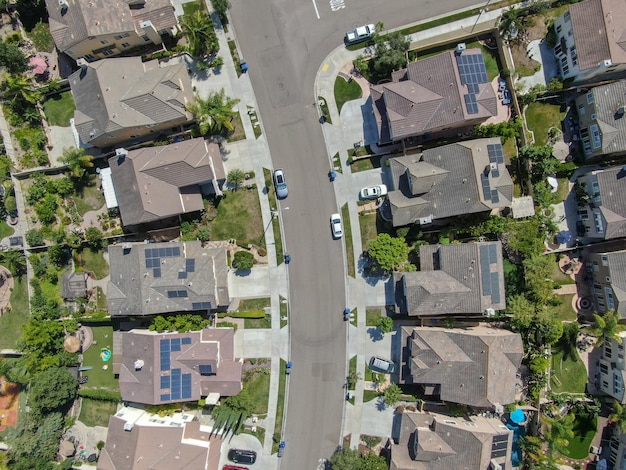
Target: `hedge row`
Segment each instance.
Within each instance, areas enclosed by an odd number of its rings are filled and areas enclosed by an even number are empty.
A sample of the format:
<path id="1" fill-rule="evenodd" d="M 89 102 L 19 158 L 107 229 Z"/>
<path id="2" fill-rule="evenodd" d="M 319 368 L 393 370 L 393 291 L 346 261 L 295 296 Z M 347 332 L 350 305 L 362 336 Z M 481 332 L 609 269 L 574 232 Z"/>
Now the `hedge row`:
<path id="1" fill-rule="evenodd" d="M 109 390 L 101 389 L 81 388 L 78 393 L 81 397 L 95 400 L 104 401 L 116 402 L 117 403 L 122 401 L 121 393 Z"/>
<path id="2" fill-rule="evenodd" d="M 220 318 L 230 317 L 235 318 L 246 318 L 259 319 L 263 318 L 267 315 L 264 310 L 254 310 L 250 311 L 236 312 L 222 313 L 218 314 L 219 319 Z"/>

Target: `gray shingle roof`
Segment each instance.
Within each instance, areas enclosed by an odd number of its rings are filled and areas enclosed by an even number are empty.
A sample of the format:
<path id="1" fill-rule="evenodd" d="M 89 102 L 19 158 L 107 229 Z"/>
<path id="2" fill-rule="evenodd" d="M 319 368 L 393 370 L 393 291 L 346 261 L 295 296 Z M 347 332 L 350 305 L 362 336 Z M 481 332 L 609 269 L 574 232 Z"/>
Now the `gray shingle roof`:
<path id="1" fill-rule="evenodd" d="M 78 273 L 76 272 L 67 272 L 62 275 L 63 298 L 65 299 L 72 300 L 86 296 L 87 284 L 86 274 L 83 272 Z"/>
<path id="2" fill-rule="evenodd" d="M 219 186 L 226 176 L 217 143 L 208 143 L 202 137 L 164 146 L 150 147 L 130 151 L 125 158 L 113 157 L 109 160 L 113 182 L 123 224 L 127 226 L 150 222 L 185 213 L 204 209 L 200 186 L 204 183 L 211 183 L 214 192 L 219 193 Z"/>
<path id="3" fill-rule="evenodd" d="M 495 208 L 511 207 L 513 193 L 513 183 L 504 163 L 496 163 L 497 171 L 491 171 L 487 145 L 501 145 L 499 139 L 478 139 L 425 150 L 422 154 L 390 158 L 391 184 L 388 200 L 394 227 L 418 223 L 421 218 L 432 216 L 433 220 L 464 214 L 488 211 Z M 485 174 L 491 190 L 498 191 L 497 202 L 486 198 L 481 178 Z"/>
<path id="4" fill-rule="evenodd" d="M 370 86 L 375 117 L 379 128 L 379 138 L 381 142 L 392 140 L 397 141 L 410 136 L 422 135 L 431 131 L 452 126 L 467 120 L 486 119 L 497 113 L 497 105 L 496 96 L 492 86 L 488 82 L 477 84 L 479 89 L 477 95 L 478 113 L 469 115 L 463 98 L 467 91 L 467 85 L 462 85 L 454 51 L 450 51 L 410 63 L 405 70 L 393 73 L 391 83 Z M 464 54 L 481 54 L 480 49 L 467 49 Z"/>
<path id="5" fill-rule="evenodd" d="M 511 467 L 511 457 L 513 432 L 505 427 L 498 419 L 475 416 L 468 419 L 462 418 L 452 418 L 434 413 L 427 414 L 406 411 L 401 415 L 400 431 L 398 443 L 391 446 L 390 470 L 488 470 L 491 460 L 507 469 Z"/>
<path id="6" fill-rule="evenodd" d="M 482 314 L 488 309 L 501 310 L 506 307 L 501 242 L 496 241 L 448 245 L 425 245 L 420 247 L 420 271 L 403 273 L 399 272 L 394 273 L 396 309 L 400 314 L 416 316 L 451 314 Z"/>
<path id="7" fill-rule="evenodd" d="M 441 400 L 478 407 L 491 408 L 497 404 L 504 405 L 515 401 L 515 390 L 516 374 L 523 356 L 523 345 L 520 335 L 506 330 L 487 327 L 478 327 L 459 330 L 451 330 L 440 328 L 424 328 L 402 327 L 402 344 L 407 350 L 401 379 L 404 383 L 437 386 Z"/>
<path id="8" fill-rule="evenodd" d="M 614 252 L 606 253 L 611 287 L 613 291 L 616 302 L 616 310 L 622 314 L 626 314 L 626 251 Z"/>
<path id="9" fill-rule="evenodd" d="M 620 166 L 597 171 L 595 172 L 599 188 L 601 199 L 599 206 L 601 212 L 606 222 L 604 239 L 612 239 L 626 236 L 626 170 Z"/>
<path id="10" fill-rule="evenodd" d="M 122 355 L 119 370 L 119 380 L 120 392 L 124 401 L 145 404 L 160 404 L 196 401 L 210 393 L 217 393 L 221 396 L 234 396 L 242 390 L 242 362 L 234 358 L 234 330 L 230 328 L 209 328 L 198 332 L 178 333 L 156 333 L 144 330 L 133 330 L 129 332 L 122 332 Z M 182 378 L 182 382 L 188 381 L 190 396 L 182 395 L 180 381 L 175 392 L 170 381 L 176 369 Z M 201 375 L 200 366 L 210 366 L 212 375 Z M 176 340 L 177 348 L 168 345 L 170 340 Z M 141 368 L 137 369 L 136 364 L 138 360 L 142 361 Z M 162 376 L 166 378 L 166 384 L 162 384 Z M 165 341 L 168 346 L 166 348 L 160 344 Z"/>
<path id="11" fill-rule="evenodd" d="M 158 60 L 142 63 L 140 56 L 99 60 L 70 75 L 69 80 L 76 107 L 74 118 L 76 128 L 82 142 L 89 143 L 109 133 L 123 128 L 136 129 L 162 125 L 172 122 L 182 122 L 191 121 L 192 117 L 184 108 L 184 104 L 193 100 L 193 91 L 186 67 L 183 63 L 159 68 Z M 178 89 L 168 86 L 170 82 L 177 84 Z M 118 141 L 112 140 L 110 146 Z"/>
<path id="12" fill-rule="evenodd" d="M 198 240 L 174 243 L 134 244 L 113 245 L 108 247 L 111 276 L 107 288 L 107 303 L 111 315 L 149 315 L 187 311 L 200 311 L 222 309 L 229 305 L 228 282 L 228 267 L 225 248 L 203 248 Z M 159 255 L 159 250 L 168 250 L 167 255 Z M 157 256 L 152 255 L 156 249 Z"/>

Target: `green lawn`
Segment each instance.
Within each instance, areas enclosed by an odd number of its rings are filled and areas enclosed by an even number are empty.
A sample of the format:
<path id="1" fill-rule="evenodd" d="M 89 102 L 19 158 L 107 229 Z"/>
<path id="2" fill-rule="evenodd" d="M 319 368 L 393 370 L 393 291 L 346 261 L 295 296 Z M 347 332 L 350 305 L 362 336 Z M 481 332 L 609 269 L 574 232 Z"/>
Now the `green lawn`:
<path id="1" fill-rule="evenodd" d="M 16 344 L 22 335 L 22 326 L 28 322 L 29 318 L 29 308 L 28 301 L 27 280 L 25 276 L 18 278 L 14 278 L 15 284 L 10 298 L 12 310 L 3 314 L 0 318 L 0 331 L 3 331 L 0 335 L 0 349 L 11 349 L 15 348 Z"/>
<path id="2" fill-rule="evenodd" d="M 254 190 L 241 189 L 237 191 L 226 191 L 224 196 L 219 203 L 217 209 L 217 217 L 210 223 L 211 237 L 212 240 L 220 240 L 235 239 L 240 242 L 245 243 L 252 243 L 264 245 L 263 236 L 264 227 L 262 222 L 258 192 Z"/>
<path id="3" fill-rule="evenodd" d="M 245 299 L 240 301 L 238 309 L 239 312 L 248 311 L 253 311 L 262 310 L 271 306 L 271 300 L 268 296 L 263 298 Z"/>
<path id="4" fill-rule="evenodd" d="M 375 213 L 360 216 L 359 219 L 361 236 L 362 246 L 363 251 L 367 252 L 369 248 L 369 244 L 370 240 L 376 239 L 378 235 L 377 224 L 377 214 Z"/>
<path id="5" fill-rule="evenodd" d="M 366 326 L 376 326 L 382 315 L 381 316 L 381 311 L 378 307 L 377 309 L 367 309 L 366 312 Z"/>
<path id="6" fill-rule="evenodd" d="M 244 319 L 244 329 L 267 329 L 271 328 L 271 315 L 265 315 L 265 317 L 257 319 L 247 318 Z"/>
<path id="7" fill-rule="evenodd" d="M 363 393 L 363 402 L 368 402 L 375 399 L 379 396 L 378 392 L 374 390 L 364 390 Z"/>
<path id="8" fill-rule="evenodd" d="M 563 105 L 553 103 L 546 101 L 539 102 L 535 101 L 528 106 L 525 115 L 529 130 L 534 131 L 535 141 L 535 145 L 542 146 L 547 144 L 548 140 L 548 130 L 553 126 L 560 127 L 562 121 L 565 115 Z"/>
<path id="9" fill-rule="evenodd" d="M 194 1 L 185 3 L 182 4 L 183 8 L 184 15 L 191 15 L 197 11 L 204 12 L 206 12 L 206 8 L 205 3 L 198 0 Z"/>
<path id="10" fill-rule="evenodd" d="M 575 436 L 570 440 L 566 450 L 562 453 L 566 456 L 576 460 L 587 458 L 589 454 L 589 448 L 597 430 L 597 417 L 583 414 L 577 414 L 575 419 L 573 428 Z"/>
<path id="11" fill-rule="evenodd" d="M 105 203 L 104 197 L 101 190 L 96 186 L 95 175 L 89 177 L 90 178 L 87 184 L 78 189 L 77 193 L 72 197 L 75 203 L 78 211 L 81 216 L 90 211 L 101 209 Z"/>
<path id="12" fill-rule="evenodd" d="M 551 386 L 553 392 L 558 393 L 566 392 L 569 393 L 584 393 L 588 378 L 585 366 L 580 358 L 575 362 L 568 358 L 564 360 L 562 350 L 556 349 L 560 346 L 558 344 L 553 348 L 552 363 Z"/>
<path id="13" fill-rule="evenodd" d="M 54 95 L 46 99 L 46 100 L 43 104 L 44 113 L 49 124 L 55 126 L 68 127 L 70 124 L 70 118 L 72 118 L 75 110 L 75 104 L 70 90 L 62 93 Z"/>
<path id="14" fill-rule="evenodd" d="M 272 217 L 272 228 L 274 239 L 276 254 L 276 260 L 278 265 L 284 262 L 284 256 L 282 238 L 280 227 L 280 219 L 277 217 Z M 270 206 L 270 210 L 277 210 L 278 206 L 274 186 L 272 182 L 272 173 L 268 168 L 263 168 L 264 175 L 264 179 L 266 183 L 268 201 Z M 265 240 L 265 232 L 263 233 L 263 244 L 266 245 Z"/>
<path id="15" fill-rule="evenodd" d="M 558 262 L 555 260 L 553 264 L 553 270 L 551 275 L 551 279 L 555 282 L 562 285 L 571 284 L 575 284 L 575 281 L 568 275 L 562 272 L 558 265 Z"/>
<path id="16" fill-rule="evenodd" d="M 112 359 L 105 363 L 100 356 L 102 348 L 107 348 L 113 351 L 113 330 L 112 326 L 101 323 L 85 323 L 86 326 L 90 327 L 93 333 L 94 339 L 97 343 L 91 345 L 88 350 L 84 352 L 84 357 L 83 366 L 93 366 L 92 370 L 85 371 L 83 374 L 89 378 L 86 387 L 93 388 L 101 387 L 113 390 L 118 390 L 118 382 L 114 376 Z M 107 369 L 102 368 L 106 365 Z"/>
<path id="17" fill-rule="evenodd" d="M 14 229 L 8 225 L 5 221 L 0 221 L 0 239 L 7 237 L 12 236 L 14 232 Z"/>
<path id="18" fill-rule="evenodd" d="M 280 362 L 279 389 L 278 393 L 275 426 L 273 434 L 274 438 L 272 450 L 272 454 L 278 452 L 278 447 L 279 443 L 282 439 L 282 428 L 284 411 L 286 380 L 286 361 L 281 359 Z"/>
<path id="19" fill-rule="evenodd" d="M 354 356 L 350 358 L 349 365 L 349 375 L 357 372 L 357 356 Z M 354 391 L 354 387 L 350 389 Z"/>
<path id="20" fill-rule="evenodd" d="M 80 253 L 82 265 L 83 269 L 94 273 L 97 279 L 102 279 L 109 275 L 109 266 L 105 259 L 101 251 L 94 252 L 91 248 L 83 248 Z"/>
<path id="21" fill-rule="evenodd" d="M 91 427 L 96 426 L 100 426 L 107 427 L 108 425 L 110 416 L 115 414 L 117 410 L 117 404 L 113 402 L 89 399 L 87 398 L 82 398 L 81 407 L 81 411 L 78 419 L 87 426 Z"/>
<path id="22" fill-rule="evenodd" d="M 334 90 L 335 99 L 338 110 L 340 113 L 344 104 L 349 101 L 361 98 L 362 96 L 362 90 L 359 84 L 354 80 L 350 82 L 339 76 L 335 79 Z"/>
<path id="23" fill-rule="evenodd" d="M 343 225 L 344 233 L 343 239 L 344 239 L 346 247 L 347 268 L 348 276 L 355 277 L 355 267 L 354 252 L 352 236 L 352 231 L 349 213 L 348 205 L 344 204 L 341 209 L 341 213 Z"/>
<path id="24" fill-rule="evenodd" d="M 553 308 L 554 311 L 562 321 L 574 321 L 577 319 L 577 315 L 571 305 L 574 294 L 565 294 L 563 295 L 559 295 L 559 299 L 563 301 L 561 304 Z"/>
<path id="25" fill-rule="evenodd" d="M 54 48 L 54 44 L 52 36 L 50 32 L 49 25 L 41 21 L 39 21 L 31 30 L 27 32 L 28 38 L 32 40 L 35 47 L 37 51 L 46 52 L 52 52 Z"/>
<path id="26" fill-rule="evenodd" d="M 270 374 L 255 373 L 252 377 L 244 383 L 244 387 L 250 394 L 252 400 L 255 404 L 255 408 L 253 412 L 258 415 L 266 415 L 267 413 L 269 393 Z M 269 359 L 267 364 L 269 368 Z"/>
<path id="27" fill-rule="evenodd" d="M 374 155 L 368 158 L 363 158 L 353 161 L 349 166 L 351 172 L 354 173 L 379 168 L 381 167 L 381 156 Z M 358 149 L 362 149 L 369 149 L 369 146 L 361 147 L 356 150 L 357 156 L 359 155 Z M 354 150 L 348 149 L 348 154 L 353 156 Z M 368 150 L 364 150 L 363 153 L 368 154 Z"/>

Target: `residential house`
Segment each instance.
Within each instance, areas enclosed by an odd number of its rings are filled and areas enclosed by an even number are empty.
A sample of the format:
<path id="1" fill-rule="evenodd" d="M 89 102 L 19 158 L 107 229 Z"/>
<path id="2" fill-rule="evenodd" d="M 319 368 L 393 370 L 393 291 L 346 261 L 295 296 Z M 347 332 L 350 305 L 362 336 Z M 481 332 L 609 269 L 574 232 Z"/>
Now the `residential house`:
<path id="1" fill-rule="evenodd" d="M 601 348 L 601 355 L 597 365 L 599 374 L 595 379 L 595 388 L 608 395 L 622 404 L 626 404 L 626 395 L 624 392 L 624 385 L 626 382 L 626 365 L 624 361 L 624 347 L 626 336 L 626 332 L 621 332 L 619 335 L 623 341 L 619 342 L 614 338 L 606 338 Z"/>
<path id="2" fill-rule="evenodd" d="M 401 416 L 400 431 L 397 444 L 391 444 L 390 470 L 499 470 L 511 468 L 513 437 L 513 431 L 508 429 L 499 419 L 474 416 L 467 418 L 453 418 L 435 413 L 405 412 Z"/>
<path id="3" fill-rule="evenodd" d="M 422 317 L 438 315 L 455 314 L 493 315 L 496 310 L 502 310 L 506 308 L 503 267 L 502 249 L 500 241 L 444 245 L 420 245 L 420 272 L 394 272 L 393 277 L 395 289 L 395 309 L 397 314 Z"/>
<path id="4" fill-rule="evenodd" d="M 614 252 L 589 253 L 586 262 L 586 266 L 592 280 L 593 286 L 593 296 L 596 310 L 601 313 L 605 313 L 609 310 L 614 310 L 620 314 L 621 319 L 626 319 L 626 250 Z"/>
<path id="5" fill-rule="evenodd" d="M 109 312 L 113 316 L 135 316 L 192 311 L 210 312 L 227 309 L 230 301 L 228 290 L 228 267 L 226 250 L 222 248 L 204 248 L 199 240 L 185 242 L 144 244 L 140 243 L 127 243 L 109 246 L 110 279 L 107 286 L 107 300 Z"/>
<path id="6" fill-rule="evenodd" d="M 221 440 L 219 436 L 212 436 L 212 430 L 200 424 L 192 414 L 175 413 L 171 416 L 161 417 L 136 408 L 122 407 L 116 414 L 110 417 L 105 447 L 100 452 L 97 464 L 97 470 L 145 470 L 168 469 L 203 470 L 219 470 L 219 463 L 221 455 Z"/>
<path id="7" fill-rule="evenodd" d="M 370 86 L 370 90 L 374 114 L 378 129 L 378 143 L 382 144 L 414 138 L 428 139 L 441 137 L 467 131 L 491 117 L 497 115 L 497 98 L 494 90 L 488 79 L 481 49 L 464 49 L 464 44 L 460 44 L 456 51 L 450 51 L 412 62 L 406 68 L 392 73 L 391 82 Z"/>
<path id="8" fill-rule="evenodd" d="M 426 225 L 436 222 L 445 223 L 447 219 L 458 215 L 491 212 L 495 213 L 512 206 L 513 192 L 513 183 L 505 164 L 502 146 L 500 140 L 496 138 L 466 141 L 426 150 L 422 153 L 390 158 L 391 182 L 387 199 L 381 209 L 381 215 L 384 219 L 392 221 L 394 227 L 416 224 Z"/>
<path id="9" fill-rule="evenodd" d="M 555 20 L 554 24 L 557 40 L 554 51 L 559 68 L 560 75 L 563 80 L 573 79 L 574 83 L 590 83 L 619 78 L 626 72 L 626 43 L 623 38 L 626 31 L 626 11 L 622 0 L 587 0 L 569 6 L 568 10 Z"/>
<path id="10" fill-rule="evenodd" d="M 576 195 L 579 206 L 578 211 L 577 231 L 579 236 L 583 236 L 595 239 L 606 240 L 618 238 L 626 236 L 626 168 L 621 166 L 591 171 L 578 177 L 576 185 Z"/>
<path id="11" fill-rule="evenodd" d="M 421 385 L 426 395 L 435 397 L 446 402 L 457 403 L 479 408 L 491 408 L 516 402 L 516 392 L 517 374 L 524 353 L 521 336 L 517 333 L 488 326 L 480 326 L 460 329 L 450 329 L 435 327 L 401 327 L 401 342 L 403 349 L 402 366 L 399 383 Z"/>
<path id="12" fill-rule="evenodd" d="M 119 207 L 122 222 L 125 227 L 158 221 L 173 217 L 178 223 L 178 215 L 204 210 L 202 194 L 221 194 L 221 186 L 225 180 L 225 173 L 218 144 L 205 141 L 202 137 L 162 146 L 148 147 L 130 151 L 118 148 L 116 156 L 109 159 L 110 173 L 108 173 L 114 192 L 114 206 Z"/>
<path id="13" fill-rule="evenodd" d="M 576 105 L 579 121 L 579 132 L 586 159 L 593 159 L 600 158 L 606 155 L 618 155 L 626 153 L 626 102 L 625 98 L 626 92 L 626 79 L 620 81 L 590 89 L 576 99 Z"/>
<path id="14" fill-rule="evenodd" d="M 81 58 L 87 61 L 92 61 L 122 54 L 134 48 L 148 44 L 161 44 L 163 35 L 173 36 L 179 31 L 177 18 L 171 0 L 127 0 L 119 1 L 91 0 L 46 0 L 46 7 L 48 11 L 50 31 L 57 49 L 75 60 Z"/>
<path id="15" fill-rule="evenodd" d="M 77 147 L 111 148 L 132 140 L 136 141 L 156 136 L 160 133 L 177 129 L 193 120 L 193 116 L 186 110 L 186 105 L 194 99 L 193 91 L 186 64 L 169 65 L 160 63 L 156 60 L 142 62 L 141 57 L 126 57 L 101 60 L 90 64 L 85 64 L 68 78 L 76 107 L 72 124 Z"/>
<path id="16" fill-rule="evenodd" d="M 119 385 L 123 401 L 150 405 L 157 405 L 193 401 L 197 402 L 200 398 L 208 397 L 207 402 L 215 403 L 223 396 L 234 396 L 242 390 L 242 360 L 234 358 L 234 330 L 230 328 L 206 328 L 200 331 L 181 333 L 160 333 L 144 330 L 133 330 L 121 333 L 121 356 L 116 360 L 122 360 L 118 368 L 114 363 L 114 369 L 119 370 Z"/>
<path id="17" fill-rule="evenodd" d="M 615 426 L 609 442 L 609 456 L 610 468 L 618 470 L 623 470 L 626 459 L 626 433 L 620 431 L 619 427 Z"/>

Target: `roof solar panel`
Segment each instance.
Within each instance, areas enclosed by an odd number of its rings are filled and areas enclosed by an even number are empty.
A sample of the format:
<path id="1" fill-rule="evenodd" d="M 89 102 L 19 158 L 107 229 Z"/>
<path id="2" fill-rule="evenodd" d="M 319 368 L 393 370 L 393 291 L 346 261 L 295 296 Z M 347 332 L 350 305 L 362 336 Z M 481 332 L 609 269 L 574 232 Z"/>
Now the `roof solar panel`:
<path id="1" fill-rule="evenodd" d="M 195 270 L 195 259 L 191 258 L 192 259 L 186 259 L 186 271 L 189 272 L 194 272 Z"/>
<path id="2" fill-rule="evenodd" d="M 173 247 L 173 256 L 177 256 L 176 257 L 180 256 L 180 247 L 176 246 L 177 247 Z"/>
<path id="3" fill-rule="evenodd" d="M 181 349 L 181 345 L 180 338 L 173 338 L 171 341 L 171 351 L 180 351 Z"/>
<path id="4" fill-rule="evenodd" d="M 188 294 L 186 290 L 178 290 L 177 293 L 179 298 L 184 298 L 188 297 Z"/>
<path id="5" fill-rule="evenodd" d="M 161 339 L 160 342 L 160 351 L 163 352 L 169 352 L 170 350 L 170 339 Z"/>
<path id="6" fill-rule="evenodd" d="M 155 259 L 151 258 L 147 258 L 146 261 L 146 268 L 152 268 L 154 267 L 154 263 Z"/>
<path id="7" fill-rule="evenodd" d="M 491 295 L 492 301 L 495 305 L 496 304 L 500 303 L 500 294 L 499 273 L 495 272 L 490 274 L 491 280 L 490 284 L 491 286 Z"/>
<path id="8" fill-rule="evenodd" d="M 147 258 L 151 258 L 152 256 L 152 249 L 150 248 L 148 248 L 144 250 L 145 257 Z"/>
<path id="9" fill-rule="evenodd" d="M 492 263 L 497 263 L 498 258 L 497 245 L 498 244 L 490 244 L 486 247 L 488 247 L 489 257 L 489 262 Z"/>
<path id="10" fill-rule="evenodd" d="M 181 399 L 181 393 L 180 388 L 176 389 L 172 389 L 171 392 L 171 400 L 177 400 Z"/>
<path id="11" fill-rule="evenodd" d="M 507 434 L 501 434 L 493 437 L 492 442 L 492 443 L 497 442 L 508 442 L 509 438 L 509 435 Z"/>
<path id="12" fill-rule="evenodd" d="M 153 277 L 156 278 L 160 278 L 161 276 L 161 268 L 154 268 L 153 271 Z"/>
<path id="13" fill-rule="evenodd" d="M 179 271 L 178 274 L 178 279 L 186 279 L 187 277 L 187 272 L 185 271 Z"/>
<path id="14" fill-rule="evenodd" d="M 162 352 L 160 355 L 160 371 L 167 371 L 169 370 L 171 365 L 170 358 L 170 353 L 168 352 Z"/>
<path id="15" fill-rule="evenodd" d="M 175 368 L 171 370 L 171 371 L 172 376 L 180 376 L 181 374 L 181 369 L 179 368 Z"/>
<path id="16" fill-rule="evenodd" d="M 497 190 L 496 189 L 492 189 L 494 190 L 491 190 L 491 199 L 492 203 L 499 203 L 499 194 Z"/>
<path id="17" fill-rule="evenodd" d="M 161 376 L 160 379 L 160 388 L 163 389 L 168 389 L 170 386 L 170 377 L 168 376 Z"/>
<path id="18" fill-rule="evenodd" d="M 196 310 L 200 310 L 202 307 L 200 302 L 192 302 L 192 309 Z"/>
<path id="19" fill-rule="evenodd" d="M 490 457 L 495 458 L 506 456 L 507 452 L 507 451 L 506 447 L 505 449 L 501 449 L 493 450 Z"/>
<path id="20" fill-rule="evenodd" d="M 489 180 L 487 176 L 483 174 L 481 174 L 481 182 L 483 191 L 483 195 L 486 200 L 490 200 L 491 196 L 491 192 Z"/>
<path id="21" fill-rule="evenodd" d="M 498 178 L 500 176 L 500 172 L 498 168 L 495 168 L 491 170 L 491 173 L 494 178 Z M 497 201 L 492 201 L 495 202 Z"/>
<path id="22" fill-rule="evenodd" d="M 166 256 L 171 257 L 173 256 L 173 248 L 171 247 L 167 247 L 166 250 Z"/>
<path id="23" fill-rule="evenodd" d="M 169 401 L 170 399 L 170 394 L 161 394 L 160 396 L 160 400 L 163 401 Z"/>
<path id="24" fill-rule="evenodd" d="M 184 374 L 182 377 L 181 390 L 183 399 L 187 399 L 191 398 L 192 394 L 192 378 L 191 374 Z"/>
<path id="25" fill-rule="evenodd" d="M 199 367 L 199 371 L 201 375 L 212 375 L 213 371 L 212 370 L 212 366 L 209 364 L 202 364 L 197 367 Z"/>
<path id="26" fill-rule="evenodd" d="M 192 343 L 192 339 L 189 337 L 183 337 L 181 340 L 182 345 L 188 345 Z"/>

